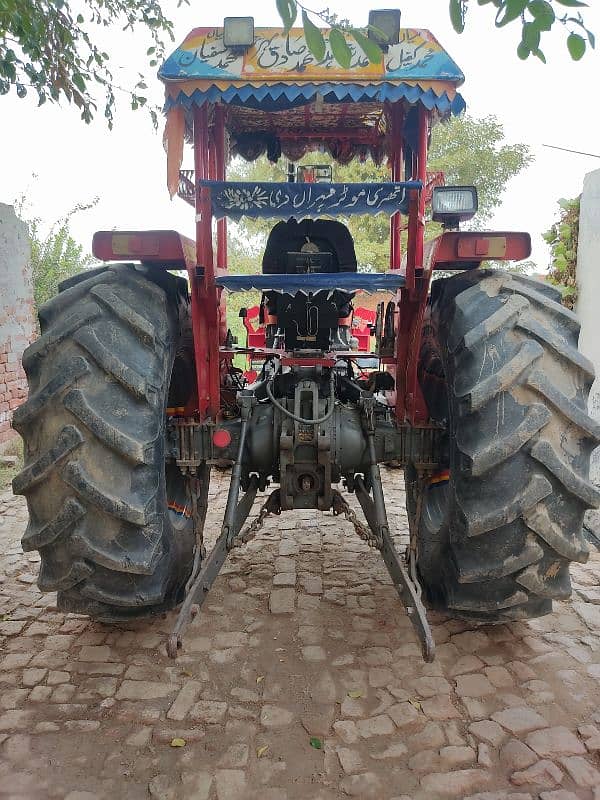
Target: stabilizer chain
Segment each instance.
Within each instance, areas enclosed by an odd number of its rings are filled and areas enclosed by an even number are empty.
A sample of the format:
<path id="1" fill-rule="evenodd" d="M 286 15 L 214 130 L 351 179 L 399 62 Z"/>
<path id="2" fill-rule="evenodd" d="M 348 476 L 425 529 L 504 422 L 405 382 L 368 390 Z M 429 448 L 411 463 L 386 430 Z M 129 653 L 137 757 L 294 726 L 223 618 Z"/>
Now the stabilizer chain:
<path id="1" fill-rule="evenodd" d="M 246 544 L 254 538 L 263 526 L 266 519 L 271 515 L 280 515 L 281 511 L 280 490 L 276 488 L 269 496 L 261 508 L 258 515 L 246 529 L 234 539 L 231 545 L 232 549 L 241 547 Z"/>
<path id="2" fill-rule="evenodd" d="M 332 509 L 334 516 L 342 515 L 352 524 L 357 535 L 371 548 L 380 550 L 383 544 L 379 537 L 368 527 L 361 522 L 352 508 L 338 490 L 332 490 L 332 496 L 333 502 Z"/>

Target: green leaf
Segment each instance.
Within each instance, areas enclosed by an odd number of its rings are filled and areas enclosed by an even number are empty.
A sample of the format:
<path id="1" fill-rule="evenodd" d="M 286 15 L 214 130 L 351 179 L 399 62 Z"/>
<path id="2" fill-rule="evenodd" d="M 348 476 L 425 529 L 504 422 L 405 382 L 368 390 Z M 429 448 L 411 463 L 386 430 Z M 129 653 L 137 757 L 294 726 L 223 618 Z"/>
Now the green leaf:
<path id="1" fill-rule="evenodd" d="M 588 4 L 584 2 L 580 2 L 580 0 L 555 0 L 558 4 L 568 7 L 588 7 Z"/>
<path id="2" fill-rule="evenodd" d="M 465 27 L 464 10 L 462 0 L 450 0 L 449 9 L 451 22 L 454 29 L 457 33 L 462 33 Z"/>
<path id="3" fill-rule="evenodd" d="M 332 54 L 335 59 L 342 68 L 347 69 L 350 67 L 352 58 L 352 52 L 342 32 L 336 28 L 330 30 L 329 38 L 329 42 Z"/>
<path id="4" fill-rule="evenodd" d="M 520 60 L 525 60 L 528 58 L 531 53 L 530 49 L 525 42 L 521 41 L 517 48 L 517 54 Z"/>
<path id="5" fill-rule="evenodd" d="M 303 25 L 306 43 L 309 50 L 317 62 L 321 62 L 325 57 L 326 49 L 325 41 L 321 31 L 314 24 L 310 19 L 306 11 L 303 8 L 302 15 Z"/>
<path id="6" fill-rule="evenodd" d="M 502 27 L 519 18 L 527 6 L 528 0 L 506 0 L 497 12 L 495 21 L 496 27 Z"/>
<path id="7" fill-rule="evenodd" d="M 322 740 L 317 737 L 310 737 L 310 746 L 314 748 L 314 749 L 321 750 L 322 748 Z"/>
<path id="8" fill-rule="evenodd" d="M 539 47 L 540 41 L 540 30 L 534 22 L 530 22 L 523 25 L 522 34 L 522 40 L 531 52 L 535 52 Z"/>
<path id="9" fill-rule="evenodd" d="M 555 14 L 551 5 L 545 0 L 531 0 L 527 7 L 528 10 L 535 19 L 537 26 L 543 31 L 550 31 L 555 20 Z"/>
<path id="10" fill-rule="evenodd" d="M 377 43 L 360 31 L 352 28 L 351 33 L 357 44 L 364 52 L 370 63 L 375 64 L 381 63 L 383 54 L 381 49 Z"/>
<path id="11" fill-rule="evenodd" d="M 276 0 L 276 6 L 284 27 L 284 33 L 287 34 L 291 28 L 292 28 L 297 16 L 297 6 L 295 0 Z"/>
<path id="12" fill-rule="evenodd" d="M 539 48 L 534 51 L 533 50 L 533 55 L 537 57 L 542 63 L 546 64 L 547 62 L 544 53 Z"/>
<path id="13" fill-rule="evenodd" d="M 73 83 L 77 88 L 80 92 L 84 93 L 86 90 L 86 85 L 84 80 L 81 74 L 77 73 L 73 73 L 72 78 Z"/>
<path id="14" fill-rule="evenodd" d="M 572 59 L 576 61 L 580 60 L 584 55 L 586 48 L 586 40 L 578 34 L 572 32 L 567 39 L 567 47 Z"/>

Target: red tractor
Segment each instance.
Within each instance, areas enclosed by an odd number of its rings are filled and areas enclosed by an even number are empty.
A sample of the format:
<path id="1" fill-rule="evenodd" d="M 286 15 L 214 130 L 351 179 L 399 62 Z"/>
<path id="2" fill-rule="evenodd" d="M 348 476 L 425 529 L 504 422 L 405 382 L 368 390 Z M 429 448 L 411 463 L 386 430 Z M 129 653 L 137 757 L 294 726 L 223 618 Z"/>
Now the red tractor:
<path id="1" fill-rule="evenodd" d="M 594 369 L 577 348 L 579 325 L 554 288 L 514 272 L 486 268 L 486 261 L 519 261 L 531 253 L 527 233 L 460 231 L 459 224 L 475 214 L 478 199 L 474 187 L 435 186 L 427 207 L 427 149 L 432 126 L 463 110 L 461 71 L 427 30 L 399 29 L 399 15 L 390 15 L 380 63 L 372 64 L 348 35 L 353 60 L 348 70 L 338 67 L 328 46 L 320 62 L 308 50 L 302 30 L 255 29 L 251 18 L 227 18 L 223 28 L 196 28 L 159 70 L 166 89 L 168 186 L 195 207 L 196 242 L 169 231 L 96 233 L 92 250 L 106 265 L 69 279 L 40 311 L 41 336 L 23 356 L 31 394 L 14 415 L 14 426 L 25 439 L 26 464 L 12 487 L 27 498 L 30 517 L 22 548 L 41 551 L 40 589 L 58 592 L 58 608 L 115 623 L 182 605 L 167 651 L 175 657 L 185 627 L 200 606 L 233 544 L 252 535 L 268 513 L 313 508 L 346 515 L 367 543 L 379 549 L 429 661 L 435 651 L 422 599 L 451 614 L 485 623 L 517 620 L 549 613 L 553 600 L 570 596 L 569 563 L 588 558 L 581 525 L 586 509 L 599 505 L 599 492 L 588 480 L 589 457 L 600 435 L 585 406 Z M 358 185 L 329 182 L 326 170 L 278 183 L 230 183 L 225 176 L 230 157 L 298 160 L 318 147 L 340 163 L 367 157 L 390 165 L 390 181 Z M 350 214 L 386 213 L 390 218 L 390 269 L 383 273 L 360 273 L 346 220 Z M 255 275 L 236 275 L 227 269 L 227 219 L 245 216 L 276 218 Z M 400 556 L 390 536 L 379 464 L 392 461 L 404 466 L 411 546 Z M 226 292 L 253 289 L 260 292 L 264 343 L 235 347 L 226 322 Z M 209 554 L 202 545 L 211 466 L 226 461 L 233 467 L 221 533 Z M 359 353 L 352 333 L 354 296 L 357 291 L 388 293 L 373 325 L 372 351 Z M 258 365 L 256 379 L 247 383 L 232 360 L 241 353 Z M 253 501 L 273 483 L 256 521 L 244 529 Z M 426 214 L 445 226 L 440 237 L 424 241 Z M 179 172 L 185 142 L 193 144 L 195 171 Z M 365 516 L 361 523 L 340 490 L 355 494 Z M 359 356 L 371 359 L 368 371 L 356 365 Z M 401 249 L 401 229 L 408 230 L 405 252 Z M 437 269 L 453 275 L 434 280 Z"/>

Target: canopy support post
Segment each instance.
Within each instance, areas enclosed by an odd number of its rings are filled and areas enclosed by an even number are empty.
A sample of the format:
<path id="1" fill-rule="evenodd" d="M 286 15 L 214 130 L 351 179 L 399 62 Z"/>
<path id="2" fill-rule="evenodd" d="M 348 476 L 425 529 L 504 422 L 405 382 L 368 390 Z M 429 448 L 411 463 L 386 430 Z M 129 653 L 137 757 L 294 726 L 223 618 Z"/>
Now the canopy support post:
<path id="1" fill-rule="evenodd" d="M 192 303 L 192 319 L 198 395 L 198 410 L 201 422 L 208 417 L 215 417 L 220 408 L 218 291 L 215 282 L 212 237 L 212 213 L 210 191 L 201 187 L 200 181 L 209 178 L 211 173 L 208 119 L 208 110 L 205 104 L 194 108 L 194 147 L 196 226 L 196 269 L 191 271 L 190 284 Z"/>
<path id="2" fill-rule="evenodd" d="M 413 157 L 412 179 L 422 181 L 422 189 L 411 191 L 409 207 L 406 283 L 400 294 L 396 332 L 396 418 L 401 422 L 408 421 L 412 426 L 428 418 L 428 412 L 418 380 L 417 369 L 421 345 L 422 326 L 430 280 L 432 272 L 423 273 L 425 218 L 425 198 L 429 113 L 423 105 L 418 106 L 417 150 Z"/>
<path id="3" fill-rule="evenodd" d="M 391 126 L 391 178 L 394 183 L 402 180 L 402 156 L 403 152 L 402 141 L 402 136 L 404 120 L 404 115 L 402 107 L 398 102 L 390 106 Z M 390 266 L 391 270 L 400 268 L 402 256 L 401 247 L 401 238 L 402 218 L 399 211 L 391 217 L 390 224 Z"/>

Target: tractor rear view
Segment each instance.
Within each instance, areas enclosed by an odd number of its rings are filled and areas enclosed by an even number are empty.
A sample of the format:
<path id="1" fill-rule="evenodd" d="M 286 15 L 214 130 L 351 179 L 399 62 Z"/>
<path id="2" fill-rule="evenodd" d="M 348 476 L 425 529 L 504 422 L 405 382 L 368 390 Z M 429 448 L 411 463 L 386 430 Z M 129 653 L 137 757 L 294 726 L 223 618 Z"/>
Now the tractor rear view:
<path id="1" fill-rule="evenodd" d="M 340 69 L 328 48 L 318 63 L 307 48 L 302 30 L 254 29 L 252 18 L 228 18 L 223 28 L 196 28 L 163 65 L 169 189 L 194 206 L 196 242 L 171 231 L 99 232 L 92 250 L 107 265 L 72 278 L 40 311 L 41 336 L 23 356 L 31 393 L 12 423 L 25 439 L 26 467 L 14 480 L 14 492 L 26 495 L 30 517 L 22 548 L 41 551 L 40 589 L 58 592 L 58 608 L 113 623 L 182 606 L 167 648 L 174 658 L 190 619 L 197 613 L 231 548 L 252 537 L 267 515 L 312 508 L 344 515 L 368 544 L 379 550 L 422 646 L 425 660 L 433 660 L 434 646 L 424 604 L 488 624 L 540 616 L 570 594 L 569 563 L 588 558 L 581 527 L 585 510 L 598 505 L 600 496 L 588 479 L 589 455 L 600 439 L 598 425 L 586 414 L 593 369 L 577 349 L 579 325 L 554 288 L 518 274 L 484 267 L 486 261 L 522 260 L 531 252 L 527 233 L 463 231 L 458 226 L 477 211 L 474 187 L 448 187 L 427 173 L 427 147 L 432 126 L 463 110 L 460 69 L 427 30 L 400 29 L 399 14 L 387 14 L 382 60 L 373 65 L 349 35 L 352 65 Z M 227 267 L 227 220 L 247 217 L 276 219 L 255 275 L 238 275 Z M 390 262 L 385 273 L 360 272 L 346 220 L 351 213 L 390 216 Z M 404 468 L 411 536 L 406 554 L 397 552 L 390 534 L 379 464 L 394 461 Z M 327 168 L 292 165 L 317 148 L 339 163 L 366 158 L 389 164 L 390 181 L 364 184 L 334 183 Z M 210 554 L 202 544 L 212 466 L 229 462 L 231 479 L 221 531 Z M 287 183 L 234 183 L 226 181 L 227 162 L 236 155 L 251 161 L 265 153 L 271 161 L 289 160 Z M 235 346 L 225 318 L 228 292 L 259 291 L 258 323 L 245 346 Z M 370 335 L 356 335 L 358 293 L 382 293 Z M 427 213 L 445 227 L 437 239 L 423 240 Z M 195 170 L 179 170 L 185 142 L 193 146 Z M 261 512 L 248 527 L 246 522 L 258 493 L 265 493 Z M 254 368 L 245 375 L 233 362 L 241 354 Z M 361 521 L 346 500 L 354 493 L 365 517 Z M 437 269 L 454 275 L 433 280 Z"/>

